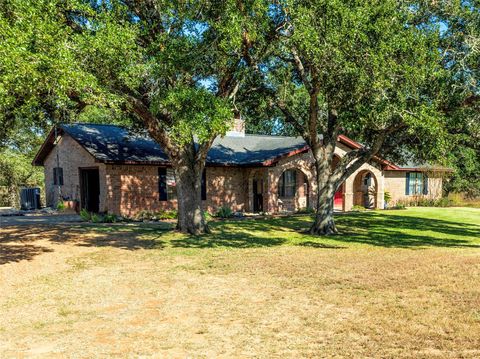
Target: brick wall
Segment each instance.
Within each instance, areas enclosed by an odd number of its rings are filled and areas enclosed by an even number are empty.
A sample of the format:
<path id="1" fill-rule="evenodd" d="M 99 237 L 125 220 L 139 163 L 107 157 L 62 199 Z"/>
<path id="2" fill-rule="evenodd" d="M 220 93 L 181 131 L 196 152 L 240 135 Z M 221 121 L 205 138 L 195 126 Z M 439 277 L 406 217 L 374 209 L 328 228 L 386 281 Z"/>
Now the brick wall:
<path id="1" fill-rule="evenodd" d="M 247 172 L 244 168 L 226 167 L 207 167 L 206 171 L 207 187 L 207 199 L 205 204 L 206 208 L 209 212 L 214 213 L 219 207 L 226 206 L 230 208 L 234 211 L 244 211 L 247 209 L 248 197 L 248 183 Z"/>
<path id="2" fill-rule="evenodd" d="M 412 194 L 408 196 L 405 194 L 406 184 L 406 171 L 384 171 L 385 181 L 385 191 L 389 192 L 392 198 L 390 202 L 392 205 L 399 201 L 407 200 L 413 198 Z M 423 197 L 436 199 L 442 197 L 442 191 L 443 179 L 441 173 L 427 173 L 428 177 L 428 194 Z"/>
<path id="3" fill-rule="evenodd" d="M 107 165 L 106 170 L 107 206 L 109 212 L 130 217 L 136 215 L 140 210 L 156 211 L 176 208 L 176 201 L 159 201 L 158 167 L 154 166 L 120 165 Z"/>
<path id="4" fill-rule="evenodd" d="M 177 200 L 159 201 L 158 166 L 120 165 L 107 165 L 106 170 L 107 204 L 109 212 L 130 217 L 135 216 L 140 210 L 157 211 L 171 209 L 175 209 L 177 205 Z M 226 206 L 235 211 L 245 211 L 246 195 L 246 189 L 245 170 L 241 168 L 223 167 L 207 167 L 206 171 L 207 191 L 207 200 L 203 202 L 204 208 L 213 214 L 219 207 Z"/>
<path id="5" fill-rule="evenodd" d="M 54 185 L 53 172 L 53 168 L 59 167 L 63 168 L 63 173 L 64 185 L 60 187 L 60 193 L 63 198 L 80 201 L 80 179 L 79 168 L 98 168 L 100 180 L 100 211 L 106 211 L 106 205 L 105 197 L 106 191 L 105 170 L 106 166 L 100 163 L 96 163 L 94 158 L 68 134 L 64 134 L 60 139 L 58 143 L 46 158 L 44 163 L 45 181 L 45 188 L 46 202 L 47 206 L 55 206 L 59 200 L 59 191 L 58 186 Z M 57 165 L 57 150 L 58 152 L 58 167 Z"/>

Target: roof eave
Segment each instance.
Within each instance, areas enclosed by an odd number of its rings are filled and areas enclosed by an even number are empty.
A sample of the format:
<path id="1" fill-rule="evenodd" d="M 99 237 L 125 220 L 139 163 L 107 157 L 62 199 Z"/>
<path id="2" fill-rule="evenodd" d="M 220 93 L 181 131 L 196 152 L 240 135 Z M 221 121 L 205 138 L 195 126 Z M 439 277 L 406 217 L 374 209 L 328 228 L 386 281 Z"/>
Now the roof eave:
<path id="1" fill-rule="evenodd" d="M 275 165 L 277 163 L 282 159 L 297 155 L 306 152 L 308 152 L 310 148 L 308 147 L 310 146 L 306 145 L 300 148 L 281 155 L 275 157 L 269 160 L 264 161 L 259 163 L 263 166 L 267 167 Z"/>
<path id="2" fill-rule="evenodd" d="M 455 171 L 454 170 L 450 168 L 432 167 L 398 167 L 397 165 L 397 168 L 384 168 L 385 171 L 393 171 L 414 172 L 445 172 L 452 173 Z"/>
<path id="3" fill-rule="evenodd" d="M 50 131 L 45 140 L 36 154 L 31 164 L 34 166 L 42 166 L 44 165 L 44 161 L 48 155 L 55 146 L 54 144 L 55 138 L 55 133 L 60 134 L 60 136 L 63 132 L 63 130 L 59 127 L 54 126 Z M 56 129 L 57 131 L 54 130 Z"/>

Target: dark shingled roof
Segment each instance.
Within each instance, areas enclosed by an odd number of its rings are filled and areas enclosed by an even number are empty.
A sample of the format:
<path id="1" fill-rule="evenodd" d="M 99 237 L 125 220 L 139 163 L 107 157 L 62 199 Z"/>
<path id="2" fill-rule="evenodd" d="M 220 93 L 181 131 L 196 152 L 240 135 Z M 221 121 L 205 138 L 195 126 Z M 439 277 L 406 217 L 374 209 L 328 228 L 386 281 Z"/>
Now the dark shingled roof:
<path id="1" fill-rule="evenodd" d="M 66 124 L 59 127 L 72 137 L 99 161 L 110 163 L 141 163 L 168 164 L 168 157 L 157 143 L 147 136 L 129 132 L 126 128 L 112 125 L 84 124 Z M 263 164 L 267 161 L 271 161 L 296 151 L 306 150 L 306 144 L 301 137 L 264 136 L 259 135 L 247 135 L 243 137 L 220 137 L 215 140 L 207 158 L 207 164 L 214 165 L 253 166 Z M 37 157 L 36 164 L 43 162 L 42 156 Z"/>

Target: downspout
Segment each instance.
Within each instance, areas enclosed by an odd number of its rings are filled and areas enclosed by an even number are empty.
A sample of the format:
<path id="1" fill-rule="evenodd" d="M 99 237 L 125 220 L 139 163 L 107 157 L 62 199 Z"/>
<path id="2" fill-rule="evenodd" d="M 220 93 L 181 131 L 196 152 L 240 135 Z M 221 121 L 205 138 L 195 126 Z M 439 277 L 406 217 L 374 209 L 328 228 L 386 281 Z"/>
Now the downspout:
<path id="1" fill-rule="evenodd" d="M 55 136 L 56 156 L 56 164 L 57 170 L 55 174 L 57 176 L 56 180 L 57 184 L 58 196 L 58 200 L 57 204 L 61 201 L 59 200 L 63 200 L 62 195 L 62 191 L 61 186 L 59 182 L 60 177 L 58 172 L 60 167 L 59 158 L 58 139 L 57 127 L 56 124 L 54 129 L 55 131 Z"/>

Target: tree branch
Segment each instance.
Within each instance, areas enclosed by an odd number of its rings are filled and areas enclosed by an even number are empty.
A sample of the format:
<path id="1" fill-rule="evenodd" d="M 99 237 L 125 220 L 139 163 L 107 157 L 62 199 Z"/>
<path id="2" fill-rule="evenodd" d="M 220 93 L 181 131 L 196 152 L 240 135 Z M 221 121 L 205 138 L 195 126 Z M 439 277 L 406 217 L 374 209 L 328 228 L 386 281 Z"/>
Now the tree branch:
<path id="1" fill-rule="evenodd" d="M 157 117 L 153 115 L 145 104 L 139 99 L 131 95 L 127 95 L 128 102 L 132 107 L 134 113 L 141 119 L 150 135 L 166 150 L 171 160 L 178 156 L 178 150 L 171 140 L 167 132 L 161 122 L 162 118 L 166 123 L 171 122 L 171 120 L 168 116 L 164 114 L 160 116 L 160 122 Z"/>
<path id="2" fill-rule="evenodd" d="M 296 68 L 299 73 L 300 76 L 303 83 L 309 94 L 312 94 L 315 89 L 314 88 L 308 78 L 306 72 L 305 68 L 301 59 L 295 47 L 292 47 L 291 51 Z"/>
<path id="3" fill-rule="evenodd" d="M 338 186 L 342 183 L 365 163 L 372 159 L 381 149 L 387 137 L 393 133 L 407 126 L 401 122 L 400 124 L 393 125 L 380 132 L 373 144 L 371 148 L 363 147 L 359 149 L 350 151 L 341 159 L 333 173 L 332 177 L 335 182 L 335 185 Z"/>
<path id="4" fill-rule="evenodd" d="M 282 113 L 285 117 L 286 122 L 287 122 L 292 125 L 299 134 L 302 134 L 302 137 L 306 137 L 306 135 L 305 130 L 301 124 L 290 111 L 287 106 L 284 102 L 278 99 L 273 99 L 275 100 L 272 100 L 274 106 L 276 106 Z"/>

